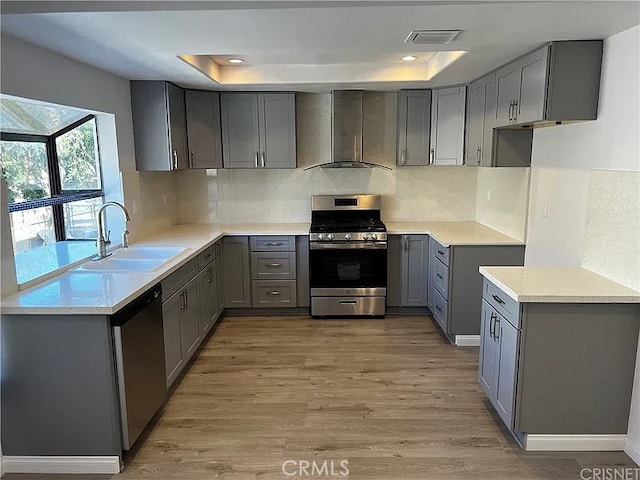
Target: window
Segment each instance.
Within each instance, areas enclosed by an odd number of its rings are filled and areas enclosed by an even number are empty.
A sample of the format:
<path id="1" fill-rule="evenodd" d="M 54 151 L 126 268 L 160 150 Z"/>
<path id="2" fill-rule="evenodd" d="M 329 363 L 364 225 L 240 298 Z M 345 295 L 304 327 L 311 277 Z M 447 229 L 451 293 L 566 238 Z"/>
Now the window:
<path id="1" fill-rule="evenodd" d="M 87 112 L 2 97 L 0 124 L 1 129 L 0 156 L 2 163 L 2 173 L 7 183 L 7 202 L 10 215 L 13 244 L 19 284 L 34 277 L 31 273 L 28 278 L 21 278 L 19 257 L 32 250 L 62 242 L 84 240 L 94 242 L 97 237 L 97 213 L 104 197 L 98 147 L 98 139 L 95 117 Z M 23 261 L 34 261 L 34 256 Z"/>

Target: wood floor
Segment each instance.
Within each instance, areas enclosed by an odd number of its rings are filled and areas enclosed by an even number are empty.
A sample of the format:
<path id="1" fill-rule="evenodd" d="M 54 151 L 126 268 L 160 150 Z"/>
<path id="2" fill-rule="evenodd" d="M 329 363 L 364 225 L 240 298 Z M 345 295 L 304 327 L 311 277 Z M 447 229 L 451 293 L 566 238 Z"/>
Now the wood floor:
<path id="1" fill-rule="evenodd" d="M 636 467 L 624 453 L 526 453 L 520 450 L 500 423 L 477 383 L 478 348 L 447 345 L 429 317 L 389 317 L 384 320 L 315 320 L 293 317 L 226 317 L 206 344 L 134 451 L 125 456 L 126 469 L 112 480 L 172 480 L 326 478 L 344 478 L 354 480 L 448 480 L 452 479 L 507 480 L 579 479 L 583 467 Z M 282 468 L 285 461 L 334 464 L 334 475 L 284 475 Z M 342 460 L 348 461 L 349 476 L 340 477 Z M 300 463 L 289 463 L 285 469 L 291 474 Z M 5 476 L 7 480 L 49 477 Z"/>

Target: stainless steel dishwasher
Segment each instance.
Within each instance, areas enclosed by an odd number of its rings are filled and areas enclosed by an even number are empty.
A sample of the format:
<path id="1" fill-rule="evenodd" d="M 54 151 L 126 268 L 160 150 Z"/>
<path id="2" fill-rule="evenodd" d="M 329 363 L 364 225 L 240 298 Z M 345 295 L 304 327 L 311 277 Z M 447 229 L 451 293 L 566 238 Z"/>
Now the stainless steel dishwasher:
<path id="1" fill-rule="evenodd" d="M 162 310 L 161 303 L 161 285 L 156 285 L 112 316 L 112 321 L 121 416 L 123 449 L 129 450 L 167 397 Z"/>

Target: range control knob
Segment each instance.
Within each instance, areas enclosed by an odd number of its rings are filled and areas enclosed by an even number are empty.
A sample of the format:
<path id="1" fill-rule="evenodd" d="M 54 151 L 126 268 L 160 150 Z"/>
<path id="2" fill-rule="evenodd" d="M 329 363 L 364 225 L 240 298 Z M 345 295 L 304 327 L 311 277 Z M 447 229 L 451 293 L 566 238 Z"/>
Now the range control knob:
<path id="1" fill-rule="evenodd" d="M 363 239 L 366 241 L 370 240 L 372 238 L 370 234 L 366 233 L 364 234 L 363 235 Z"/>
<path id="2" fill-rule="evenodd" d="M 327 239 L 329 240 L 333 240 L 334 239 L 334 235 L 330 233 L 327 235 Z"/>
<path id="3" fill-rule="evenodd" d="M 318 240 L 322 241 L 322 239 L 323 241 L 325 237 L 323 233 L 320 233 L 318 236 Z"/>
<path id="4" fill-rule="evenodd" d="M 351 239 L 351 235 L 350 233 L 346 233 L 344 236 L 345 240 L 349 241 Z"/>
<path id="5" fill-rule="evenodd" d="M 373 240 L 377 240 L 378 238 L 378 234 L 374 233 L 371 236 L 371 237 Z"/>

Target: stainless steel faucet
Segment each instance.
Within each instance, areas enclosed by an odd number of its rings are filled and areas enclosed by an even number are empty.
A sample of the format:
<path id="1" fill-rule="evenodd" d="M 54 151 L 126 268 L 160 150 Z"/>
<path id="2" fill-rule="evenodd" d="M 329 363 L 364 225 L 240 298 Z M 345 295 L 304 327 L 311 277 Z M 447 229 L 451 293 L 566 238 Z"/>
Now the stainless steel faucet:
<path id="1" fill-rule="evenodd" d="M 94 260 L 100 260 L 112 254 L 107 252 L 107 247 L 111 244 L 110 237 L 110 231 L 107 232 L 105 237 L 104 228 L 104 217 L 103 213 L 106 208 L 110 206 L 118 207 L 123 213 L 126 221 L 130 221 L 130 217 L 126 208 L 121 204 L 114 201 L 103 203 L 98 212 L 98 230 L 99 235 L 97 241 L 98 252 Z M 128 248 L 128 239 L 129 231 L 125 228 L 122 235 L 122 248 Z"/>

